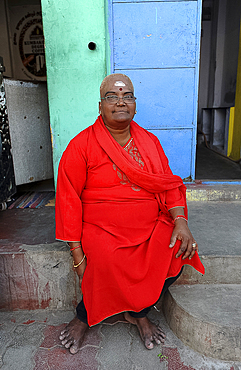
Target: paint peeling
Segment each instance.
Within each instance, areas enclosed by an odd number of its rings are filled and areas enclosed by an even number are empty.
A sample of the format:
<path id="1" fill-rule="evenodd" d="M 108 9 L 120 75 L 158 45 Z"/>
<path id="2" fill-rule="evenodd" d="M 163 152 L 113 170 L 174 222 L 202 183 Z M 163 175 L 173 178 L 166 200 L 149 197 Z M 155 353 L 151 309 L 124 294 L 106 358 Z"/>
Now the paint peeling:
<path id="1" fill-rule="evenodd" d="M 50 123 L 50 127 L 51 141 L 52 149 L 57 149 L 56 144 L 54 133 L 54 131 Z"/>

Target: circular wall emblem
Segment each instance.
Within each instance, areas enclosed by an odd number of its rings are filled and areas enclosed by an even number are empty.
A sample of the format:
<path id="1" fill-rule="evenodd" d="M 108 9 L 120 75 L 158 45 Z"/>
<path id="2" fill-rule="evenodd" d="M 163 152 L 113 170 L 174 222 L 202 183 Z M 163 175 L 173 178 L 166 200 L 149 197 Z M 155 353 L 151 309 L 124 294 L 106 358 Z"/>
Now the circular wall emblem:
<path id="1" fill-rule="evenodd" d="M 36 19 L 29 20 L 23 27 L 20 33 L 19 40 L 19 50 L 21 59 L 24 66 L 31 74 L 37 77 L 46 77 L 46 66 L 45 62 L 44 41 L 42 22 L 42 20 L 38 18 L 34 18 Z"/>
<path id="2" fill-rule="evenodd" d="M 13 20 L 15 24 L 13 41 L 14 49 L 15 69 L 15 73 L 18 79 L 25 75 L 28 79 L 46 81 L 46 71 L 45 52 L 42 19 L 42 15 L 40 10 L 38 11 L 24 7 L 15 7 L 19 9 L 14 8 L 12 12 L 13 16 Z M 17 14 L 22 13 L 22 17 L 17 19 Z"/>

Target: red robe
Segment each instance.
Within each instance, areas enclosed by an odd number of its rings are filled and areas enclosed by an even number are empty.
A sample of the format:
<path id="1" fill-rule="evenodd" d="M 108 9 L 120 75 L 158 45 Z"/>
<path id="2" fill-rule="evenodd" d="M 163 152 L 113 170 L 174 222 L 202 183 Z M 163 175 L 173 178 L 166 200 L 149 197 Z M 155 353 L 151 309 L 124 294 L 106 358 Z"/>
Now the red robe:
<path id="1" fill-rule="evenodd" d="M 170 250 L 169 245 L 174 225 L 168 209 L 177 206 L 185 207 L 186 217 L 187 213 L 185 193 L 186 188 L 180 177 L 173 175 L 168 165 L 168 161 L 158 140 L 155 136 L 132 121 L 130 129 L 135 143 L 145 164 L 144 169 L 115 141 L 104 125 L 100 116 L 94 124 L 78 134 L 69 144 L 60 161 L 56 197 L 56 238 L 65 241 L 81 241 L 87 260 L 87 264 L 82 283 L 83 298 L 87 312 L 89 326 L 94 325 L 108 317 L 123 311 L 139 311 L 154 304 L 158 299 L 166 278 L 176 276 L 184 264 L 191 265 L 200 272 L 204 274 L 204 268 L 197 254 L 190 260 L 175 257 L 180 245 L 180 241 Z"/>

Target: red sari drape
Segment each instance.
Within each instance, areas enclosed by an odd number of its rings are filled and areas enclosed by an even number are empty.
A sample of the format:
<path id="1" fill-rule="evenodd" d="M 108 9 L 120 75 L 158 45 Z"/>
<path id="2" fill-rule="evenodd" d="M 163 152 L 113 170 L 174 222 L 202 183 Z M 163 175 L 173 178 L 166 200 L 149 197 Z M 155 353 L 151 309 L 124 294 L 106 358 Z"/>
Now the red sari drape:
<path id="1" fill-rule="evenodd" d="M 131 134 L 145 164 L 146 171 L 114 140 L 104 125 L 100 116 L 95 123 L 75 137 L 70 143 L 62 157 L 59 168 L 56 201 L 56 239 L 68 241 L 81 241 L 87 260 L 87 264 L 82 283 L 83 298 L 87 310 L 89 326 L 94 325 L 114 314 L 125 311 L 139 311 L 155 303 L 158 299 L 166 278 L 177 275 L 184 263 L 190 264 L 200 272 L 204 274 L 204 268 L 197 254 L 190 261 L 175 257 L 180 245 L 179 240 L 171 250 L 169 245 L 174 225 L 168 210 L 175 206 L 184 206 L 187 215 L 185 188 L 181 178 L 172 174 L 167 159 L 157 138 L 133 121 L 131 123 Z"/>

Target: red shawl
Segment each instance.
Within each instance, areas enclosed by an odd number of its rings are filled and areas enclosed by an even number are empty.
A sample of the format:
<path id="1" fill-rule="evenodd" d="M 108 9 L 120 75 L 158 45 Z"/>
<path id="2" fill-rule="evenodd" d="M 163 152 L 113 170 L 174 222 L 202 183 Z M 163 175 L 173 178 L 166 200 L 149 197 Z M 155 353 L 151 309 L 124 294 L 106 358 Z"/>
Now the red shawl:
<path id="1" fill-rule="evenodd" d="M 140 168 L 136 162 L 112 137 L 99 116 L 94 125 L 82 132 L 73 139 L 64 153 L 60 163 L 56 199 L 56 237 L 61 240 L 76 241 L 81 240 L 87 259 L 87 264 L 82 283 L 83 297 L 87 311 L 89 325 L 94 325 L 114 314 L 125 311 L 137 311 L 154 304 L 159 298 L 166 277 L 176 276 L 184 264 L 189 264 L 204 274 L 204 268 L 197 254 L 190 261 L 175 257 L 180 245 L 179 240 L 171 250 L 169 245 L 174 225 L 168 211 L 172 206 L 185 205 L 185 187 L 180 177 L 172 175 L 167 159 L 156 137 L 131 121 L 131 134 L 146 165 L 147 171 Z M 120 181 L 121 173 L 125 174 L 129 182 Z M 138 185 L 140 191 L 133 191 L 132 184 Z"/>
<path id="2" fill-rule="evenodd" d="M 183 193 L 185 201 L 185 214 L 187 218 L 186 193 L 186 187 L 180 177 L 172 174 L 171 171 L 165 174 L 167 167 L 169 170 L 168 161 L 160 145 L 158 152 L 157 143 L 158 139 L 152 134 L 140 126 L 134 121 L 131 122 L 131 134 L 146 165 L 149 172 L 142 170 L 135 160 L 133 160 L 130 156 L 113 138 L 107 129 L 106 129 L 101 116 L 99 116 L 94 125 L 94 131 L 98 142 L 111 159 L 125 174 L 131 182 L 150 192 L 155 194 L 161 209 L 164 213 L 170 217 L 168 210 L 164 208 L 165 201 L 163 192 L 173 189 L 179 188 L 182 193 Z M 162 153 L 159 152 L 161 148 Z"/>

